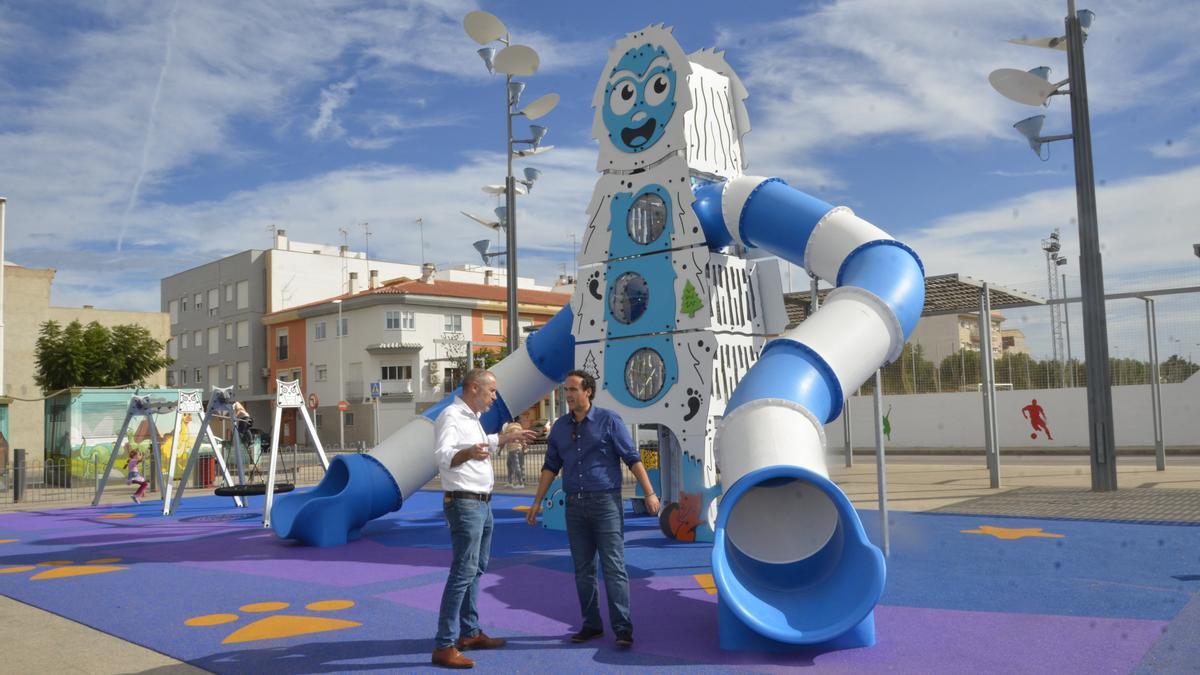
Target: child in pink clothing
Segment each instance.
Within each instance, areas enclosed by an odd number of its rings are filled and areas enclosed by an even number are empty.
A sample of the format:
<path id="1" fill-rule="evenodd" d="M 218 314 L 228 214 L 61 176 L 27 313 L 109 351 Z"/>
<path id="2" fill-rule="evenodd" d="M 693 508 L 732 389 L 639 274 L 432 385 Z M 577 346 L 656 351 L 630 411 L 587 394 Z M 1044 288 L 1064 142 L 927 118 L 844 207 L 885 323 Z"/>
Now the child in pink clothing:
<path id="1" fill-rule="evenodd" d="M 135 448 L 130 448 L 127 444 L 128 452 L 128 459 L 126 465 L 127 483 L 139 485 L 136 491 L 131 498 L 135 503 L 142 504 L 142 498 L 148 487 L 148 480 L 139 474 L 139 467 L 142 460 L 139 451 Z"/>

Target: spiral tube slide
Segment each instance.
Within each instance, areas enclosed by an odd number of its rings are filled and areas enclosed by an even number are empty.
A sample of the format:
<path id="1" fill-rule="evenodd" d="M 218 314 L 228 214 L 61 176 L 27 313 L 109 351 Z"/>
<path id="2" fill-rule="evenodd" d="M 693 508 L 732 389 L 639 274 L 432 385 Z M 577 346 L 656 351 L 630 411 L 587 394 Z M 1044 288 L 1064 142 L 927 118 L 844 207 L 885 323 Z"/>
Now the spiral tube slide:
<path id="1" fill-rule="evenodd" d="M 316 488 L 280 497 L 271 514 L 272 526 L 279 537 L 297 539 L 306 544 L 321 547 L 341 545 L 357 537 L 362 527 L 371 520 L 400 508 L 405 500 L 436 476 L 434 419 L 461 393 L 461 387 L 383 441 L 369 455 L 340 455 L 334 458 L 325 476 Z M 572 313 L 569 304 L 528 338 L 526 345 L 491 368 L 497 380 L 498 397 L 492 407 L 480 417 L 486 433 L 497 433 L 514 415 L 538 401 L 558 383 L 573 366 L 574 339 L 571 333 Z"/>
<path id="2" fill-rule="evenodd" d="M 720 603 L 720 636 L 722 648 L 782 651 L 805 645 L 841 648 L 874 644 L 873 609 L 882 593 L 886 572 L 883 555 L 868 539 L 848 498 L 827 478 L 823 425 L 839 416 L 843 401 L 879 367 L 897 357 L 919 318 L 924 299 L 923 270 L 916 253 L 844 207 L 835 207 L 789 187 L 777 178 L 742 177 L 723 184 L 702 185 L 697 191 L 697 211 L 707 222 L 705 231 L 725 229 L 731 240 L 762 248 L 837 284 L 820 310 L 792 331 L 768 343 L 731 398 L 716 439 L 716 455 L 727 490 L 718 513 L 712 562 Z"/>

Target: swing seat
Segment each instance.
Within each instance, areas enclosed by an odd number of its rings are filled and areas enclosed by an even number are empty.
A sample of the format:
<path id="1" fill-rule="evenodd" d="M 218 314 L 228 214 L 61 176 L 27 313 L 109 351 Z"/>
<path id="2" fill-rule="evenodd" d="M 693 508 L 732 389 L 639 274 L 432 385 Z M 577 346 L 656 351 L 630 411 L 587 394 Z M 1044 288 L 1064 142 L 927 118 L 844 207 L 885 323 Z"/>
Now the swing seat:
<path id="1" fill-rule="evenodd" d="M 224 497 L 239 497 L 265 495 L 267 491 L 267 485 L 264 483 L 253 483 L 241 485 L 225 486 L 214 489 L 214 495 Z M 295 490 L 295 485 L 291 483 L 279 483 L 274 486 L 274 494 L 283 493 Z"/>

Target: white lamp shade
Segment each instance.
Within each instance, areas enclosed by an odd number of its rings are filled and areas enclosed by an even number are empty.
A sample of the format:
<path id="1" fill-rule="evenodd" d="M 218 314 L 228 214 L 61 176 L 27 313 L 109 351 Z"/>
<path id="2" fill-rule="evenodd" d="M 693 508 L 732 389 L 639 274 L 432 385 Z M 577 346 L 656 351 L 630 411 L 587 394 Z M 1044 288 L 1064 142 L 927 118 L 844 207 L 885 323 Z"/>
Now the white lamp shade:
<path id="1" fill-rule="evenodd" d="M 1040 150 L 1042 143 L 1039 137 L 1045 120 L 1045 115 L 1036 115 L 1017 122 L 1013 126 L 1028 142 L 1031 148 L 1036 153 L 1040 155 Z"/>
<path id="2" fill-rule="evenodd" d="M 517 81 L 512 81 L 508 83 L 508 89 L 509 105 L 513 107 L 517 106 L 522 93 L 525 89 L 527 85 L 523 82 Z"/>
<path id="3" fill-rule="evenodd" d="M 541 174 L 541 170 L 531 167 L 526 167 L 523 171 L 525 179 L 530 182 L 534 182 L 539 178 Z"/>
<path id="4" fill-rule="evenodd" d="M 495 73 L 494 59 L 497 51 L 496 47 L 484 47 L 476 51 L 484 62 L 489 72 L 493 74 Z"/>
<path id="5" fill-rule="evenodd" d="M 501 50 L 496 56 L 494 61 L 496 70 L 501 73 L 514 76 L 529 76 L 535 74 L 539 65 L 539 57 L 533 49 L 524 45 L 509 45 Z"/>
<path id="6" fill-rule="evenodd" d="M 548 128 L 540 125 L 530 125 L 531 138 L 534 146 L 540 145 L 540 142 L 548 132 Z"/>
<path id="7" fill-rule="evenodd" d="M 560 100 L 560 96 L 556 93 L 551 93 L 542 96 L 527 105 L 522 112 L 528 119 L 535 120 L 547 114 L 554 109 Z"/>
<path id="8" fill-rule="evenodd" d="M 1095 13 L 1087 9 L 1081 9 L 1076 12 L 1077 17 L 1079 20 L 1081 29 L 1085 31 L 1089 30 L 1095 18 Z"/>
<path id="9" fill-rule="evenodd" d="M 484 45 L 502 38 L 506 36 L 508 32 L 506 26 L 493 14 L 483 11 L 473 11 L 466 15 L 463 22 L 464 28 L 469 36 L 478 43 Z"/>
<path id="10" fill-rule="evenodd" d="M 506 206 L 499 206 L 494 209 L 495 216 L 496 215 L 501 226 L 507 226 L 508 219 L 507 208 Z"/>
<path id="11" fill-rule="evenodd" d="M 1049 74 L 1051 70 L 1049 66 L 1040 66 L 1028 70 L 1027 72 L 1049 82 Z"/>

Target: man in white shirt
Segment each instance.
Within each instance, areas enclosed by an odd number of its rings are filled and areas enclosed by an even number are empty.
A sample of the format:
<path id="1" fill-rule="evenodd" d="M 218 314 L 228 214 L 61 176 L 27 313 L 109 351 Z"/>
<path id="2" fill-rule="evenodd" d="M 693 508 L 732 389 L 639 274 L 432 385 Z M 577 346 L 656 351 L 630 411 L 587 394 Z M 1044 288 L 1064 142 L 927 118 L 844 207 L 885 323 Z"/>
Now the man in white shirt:
<path id="1" fill-rule="evenodd" d="M 464 378 L 461 395 L 438 415 L 435 424 L 435 452 L 444 491 L 443 509 L 451 531 L 453 559 L 442 598 L 432 664 L 453 668 L 472 668 L 475 662 L 461 654 L 459 650 L 500 648 L 506 640 L 488 637 L 479 627 L 476 607 L 480 578 L 486 570 L 489 561 L 493 522 L 490 501 L 494 478 L 491 455 L 501 443 L 528 443 L 533 437 L 533 431 L 520 430 L 499 434 L 487 434 L 480 421 L 480 415 L 488 410 L 497 398 L 495 377 L 486 369 L 471 369 Z"/>

